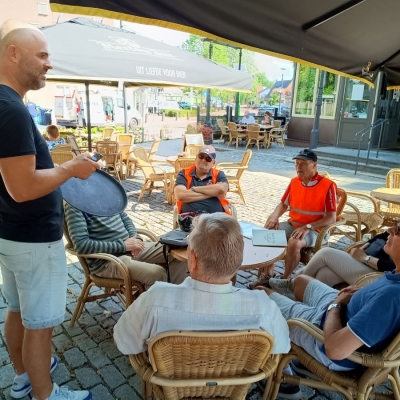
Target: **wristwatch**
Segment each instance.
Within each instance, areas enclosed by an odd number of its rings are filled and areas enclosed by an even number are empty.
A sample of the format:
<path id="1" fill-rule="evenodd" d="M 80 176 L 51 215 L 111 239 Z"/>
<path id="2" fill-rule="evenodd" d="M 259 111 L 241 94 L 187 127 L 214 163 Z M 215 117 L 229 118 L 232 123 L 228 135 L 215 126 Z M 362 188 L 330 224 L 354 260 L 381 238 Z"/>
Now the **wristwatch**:
<path id="1" fill-rule="evenodd" d="M 308 229 L 312 230 L 312 225 L 311 224 L 307 224 L 306 227 Z"/>
<path id="2" fill-rule="evenodd" d="M 371 258 L 370 254 L 369 256 L 368 254 L 364 259 L 364 263 L 368 266 L 369 265 L 369 261 Z"/>
<path id="3" fill-rule="evenodd" d="M 335 308 L 338 308 L 340 311 L 342 307 L 340 304 L 333 303 L 329 305 L 327 309 L 328 313 L 331 309 Z"/>

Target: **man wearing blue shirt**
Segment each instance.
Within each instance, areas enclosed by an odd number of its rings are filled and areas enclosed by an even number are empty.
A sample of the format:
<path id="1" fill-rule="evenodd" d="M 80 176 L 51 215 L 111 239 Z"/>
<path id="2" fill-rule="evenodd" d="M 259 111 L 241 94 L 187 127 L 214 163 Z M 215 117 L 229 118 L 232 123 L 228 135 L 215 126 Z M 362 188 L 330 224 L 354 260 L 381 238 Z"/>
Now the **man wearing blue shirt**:
<path id="1" fill-rule="evenodd" d="M 384 250 L 392 259 L 397 268 L 364 288 L 349 286 L 340 292 L 310 277 L 302 275 L 295 278 L 293 282 L 294 297 L 301 301 L 295 302 L 267 288 L 259 286 L 258 289 L 263 290 L 277 303 L 285 319 L 302 318 L 320 327 L 324 332 L 324 345 L 303 330 L 297 327 L 292 328 L 290 334 L 292 342 L 300 346 L 319 361 L 330 369 L 338 371 L 344 371 L 356 368 L 357 364 L 345 359 L 356 350 L 369 353 L 375 353 L 380 352 L 388 346 L 400 330 L 400 253 L 398 249 L 400 245 L 400 226 L 388 229 L 389 236 Z"/>

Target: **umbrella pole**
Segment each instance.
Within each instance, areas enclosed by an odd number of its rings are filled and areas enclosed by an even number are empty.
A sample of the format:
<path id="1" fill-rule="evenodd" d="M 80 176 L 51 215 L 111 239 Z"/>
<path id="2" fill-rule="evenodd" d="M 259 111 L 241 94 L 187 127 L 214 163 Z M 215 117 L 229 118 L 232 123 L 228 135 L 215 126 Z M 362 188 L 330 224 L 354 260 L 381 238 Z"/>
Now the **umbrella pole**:
<path id="1" fill-rule="evenodd" d="M 127 100 L 126 85 L 124 81 L 122 84 L 123 92 L 124 110 L 124 120 L 125 132 L 127 133 L 129 132 L 128 119 L 128 107 Z"/>
<path id="2" fill-rule="evenodd" d="M 320 119 L 322 104 L 322 99 L 323 89 L 325 82 L 325 75 L 326 75 L 325 71 L 321 70 L 320 73 L 318 88 L 316 103 L 316 109 L 313 128 L 311 132 L 309 148 L 314 149 L 318 147 L 319 137 L 319 129 Z"/>
<path id="3" fill-rule="evenodd" d="M 211 101 L 211 89 L 207 89 L 206 106 L 206 115 L 205 124 L 211 127 L 211 117 L 210 113 Z M 209 47 L 209 58 L 211 61 L 212 57 L 212 53 L 213 49 L 212 42 L 210 42 Z"/>
<path id="4" fill-rule="evenodd" d="M 240 93 L 238 92 L 236 93 L 235 110 L 235 116 L 237 120 L 238 123 L 239 121 L 240 109 Z M 242 54 L 242 48 L 240 48 L 239 51 L 239 57 L 238 70 L 241 70 Z"/>
<path id="5" fill-rule="evenodd" d="M 88 133 L 88 147 L 90 153 L 92 150 L 92 145 L 91 130 L 91 126 L 90 107 L 89 86 L 89 81 L 85 81 L 85 85 L 86 103 L 86 116 L 87 120 L 86 122 Z"/>

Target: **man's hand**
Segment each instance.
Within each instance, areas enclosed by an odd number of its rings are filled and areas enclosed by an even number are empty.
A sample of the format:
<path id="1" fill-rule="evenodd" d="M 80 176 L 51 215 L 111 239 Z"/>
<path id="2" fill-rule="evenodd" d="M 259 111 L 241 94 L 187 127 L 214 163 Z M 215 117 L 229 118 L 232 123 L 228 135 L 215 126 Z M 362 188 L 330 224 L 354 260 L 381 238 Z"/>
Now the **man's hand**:
<path id="1" fill-rule="evenodd" d="M 338 296 L 343 293 L 346 293 L 353 294 L 359 290 L 361 288 L 354 285 L 349 285 L 348 287 L 344 288 L 343 289 L 339 291 Z"/>
<path id="2" fill-rule="evenodd" d="M 306 226 L 302 226 L 293 231 L 292 235 L 291 233 L 291 238 L 297 239 L 300 240 L 304 239 L 305 237 L 310 231 Z"/>
<path id="3" fill-rule="evenodd" d="M 279 227 L 279 218 L 276 217 L 272 215 L 270 215 L 267 220 L 264 226 L 267 229 L 277 230 Z"/>
<path id="4" fill-rule="evenodd" d="M 353 291 L 352 290 L 346 291 L 345 292 L 344 289 L 340 291 L 334 301 L 334 303 L 338 304 L 342 306 L 347 306 L 347 305 L 354 294 L 357 290 Z"/>
<path id="5" fill-rule="evenodd" d="M 145 246 L 142 240 L 141 240 L 136 237 L 132 237 L 125 240 L 124 243 L 127 251 L 130 251 L 133 257 L 136 258 L 141 251 L 145 249 Z"/>
<path id="6" fill-rule="evenodd" d="M 61 167 L 67 169 L 71 172 L 72 176 L 85 180 L 97 169 L 101 168 L 103 165 L 102 161 L 95 162 L 91 160 L 92 154 L 88 153 L 84 153 L 77 156 L 72 160 L 62 164 Z"/>
<path id="7" fill-rule="evenodd" d="M 362 263 L 366 262 L 365 261 L 365 258 L 367 255 L 363 249 L 361 248 L 354 248 L 350 250 L 350 255 L 356 260 Z"/>

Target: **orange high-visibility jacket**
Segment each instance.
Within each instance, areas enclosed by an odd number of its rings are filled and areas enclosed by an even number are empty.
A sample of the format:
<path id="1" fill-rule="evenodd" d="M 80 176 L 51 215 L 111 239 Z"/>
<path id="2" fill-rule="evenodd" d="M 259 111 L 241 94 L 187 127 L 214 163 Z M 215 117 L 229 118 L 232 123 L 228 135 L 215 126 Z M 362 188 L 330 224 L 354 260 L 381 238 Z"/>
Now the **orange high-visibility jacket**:
<path id="1" fill-rule="evenodd" d="M 184 175 L 187 181 L 187 186 L 185 188 L 190 189 L 193 177 L 191 175 L 192 171 L 195 169 L 195 165 L 191 166 L 193 167 L 184 168 L 183 171 L 184 171 Z M 228 200 L 224 198 L 219 198 L 219 200 L 223 208 L 225 213 L 231 215 L 230 207 L 229 206 L 230 204 Z M 219 170 L 218 170 L 214 168 L 211 169 L 212 175 L 212 183 L 215 184 L 217 183 L 217 179 L 219 172 Z M 183 203 L 182 201 L 178 201 L 176 202 L 178 213 L 180 214 Z"/>
<path id="2" fill-rule="evenodd" d="M 300 180 L 296 177 L 291 180 L 291 188 L 289 198 L 290 211 L 289 212 L 290 221 L 293 226 L 297 228 L 314 222 L 321 219 L 326 215 L 325 204 L 328 191 L 332 184 L 336 186 L 334 182 L 324 177 L 314 186 L 304 186 Z"/>

